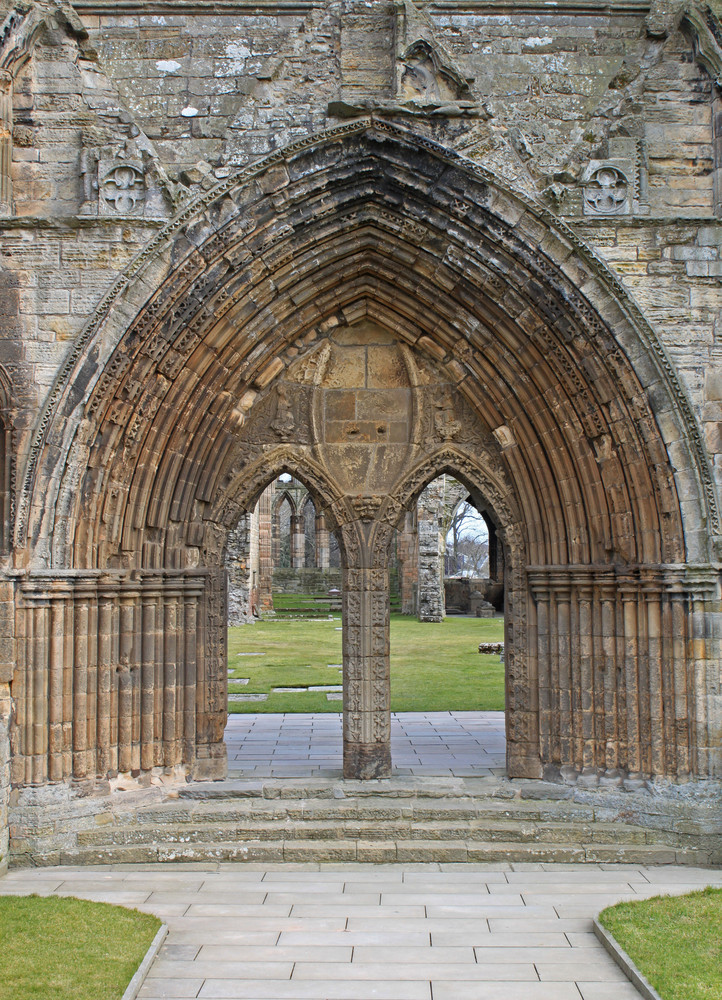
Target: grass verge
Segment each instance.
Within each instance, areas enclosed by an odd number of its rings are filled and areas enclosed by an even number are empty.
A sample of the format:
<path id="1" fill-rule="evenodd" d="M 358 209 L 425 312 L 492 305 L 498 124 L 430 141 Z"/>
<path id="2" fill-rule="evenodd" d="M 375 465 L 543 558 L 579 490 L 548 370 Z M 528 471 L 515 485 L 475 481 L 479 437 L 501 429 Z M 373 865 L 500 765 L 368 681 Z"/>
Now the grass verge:
<path id="1" fill-rule="evenodd" d="M 603 910 L 598 919 L 604 928 L 609 931 L 664 1000 L 719 1000 L 722 996 L 722 888 L 708 888 L 681 896 L 662 896 L 640 901 L 621 903 Z"/>
<path id="2" fill-rule="evenodd" d="M 391 615 L 391 711 L 504 710 L 504 668 L 497 656 L 478 654 L 478 644 L 483 641 L 502 641 L 504 620 L 449 617 L 441 623 L 420 623 L 414 617 Z M 341 620 L 336 616 L 324 621 L 265 621 L 229 629 L 229 691 L 243 694 L 268 693 L 267 701 L 260 702 L 231 702 L 228 710 L 234 713 L 277 712 L 341 712 L 341 702 L 327 700 L 324 692 L 272 693 L 272 688 L 341 684 Z M 233 683 L 240 678 L 248 678 L 248 684 Z"/>
<path id="3" fill-rule="evenodd" d="M 32 896 L 0 896 L 0 1000 L 119 1000 L 136 971 L 161 924 L 159 919 L 151 915 L 113 905 L 67 897 Z"/>

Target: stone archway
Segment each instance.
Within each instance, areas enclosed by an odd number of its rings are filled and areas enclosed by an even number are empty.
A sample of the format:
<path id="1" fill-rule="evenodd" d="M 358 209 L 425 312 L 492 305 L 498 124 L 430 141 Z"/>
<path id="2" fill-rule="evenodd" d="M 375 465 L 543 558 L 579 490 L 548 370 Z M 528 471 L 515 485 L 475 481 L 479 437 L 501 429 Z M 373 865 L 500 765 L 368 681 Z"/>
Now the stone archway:
<path id="1" fill-rule="evenodd" d="M 660 346 L 619 287 L 567 230 L 483 171 L 431 143 L 385 123 L 360 122 L 296 145 L 217 187 L 162 232 L 111 294 L 75 347 L 41 423 L 22 492 L 18 524 L 17 629 L 22 650 L 14 682 L 13 779 L 19 784 L 183 764 L 198 778 L 224 774 L 225 668 L 222 552 L 228 530 L 257 498 L 270 476 L 287 470 L 308 486 L 326 523 L 341 539 L 344 570 L 344 772 L 353 777 L 388 775 L 388 537 L 424 485 L 444 469 L 468 483 L 498 519 L 508 556 L 508 758 L 510 775 L 540 776 L 544 771 L 702 776 L 720 772 L 719 735 L 708 724 L 716 661 L 708 646 L 715 578 L 708 565 L 717 519 L 703 447 L 686 401 Z"/>

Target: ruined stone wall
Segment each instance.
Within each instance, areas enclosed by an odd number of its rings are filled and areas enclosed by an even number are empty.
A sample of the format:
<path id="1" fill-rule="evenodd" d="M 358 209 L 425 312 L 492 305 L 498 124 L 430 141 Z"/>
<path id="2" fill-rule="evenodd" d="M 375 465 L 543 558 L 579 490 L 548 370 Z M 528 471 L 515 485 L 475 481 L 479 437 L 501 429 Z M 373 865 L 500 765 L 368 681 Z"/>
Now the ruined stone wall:
<path id="1" fill-rule="evenodd" d="M 257 561 L 257 540 L 258 536 L 257 521 L 252 514 L 247 514 L 241 520 L 236 528 L 229 533 L 226 551 L 226 564 L 228 576 L 228 626 L 234 626 L 247 624 L 255 620 L 252 608 L 253 564 Z M 256 543 L 256 552 L 252 551 L 254 538 Z"/>
<path id="2" fill-rule="evenodd" d="M 442 569 L 444 548 L 438 517 L 420 515 L 418 522 L 418 610 L 419 620 L 425 622 L 439 622 L 443 620 L 445 612 Z"/>
<path id="3" fill-rule="evenodd" d="M 662 341 L 685 385 L 703 429 L 718 481 L 722 481 L 722 445 L 720 430 L 722 388 L 719 373 L 722 362 L 722 310 L 720 286 L 722 275 L 722 225 L 713 220 L 701 223 L 689 218 L 677 221 L 628 218 L 592 225 L 588 221 L 577 223 L 576 231 L 611 267 L 633 294 Z"/>
<path id="4" fill-rule="evenodd" d="M 420 621 L 431 622 L 439 622 L 443 620 L 445 612 L 443 573 L 445 545 L 444 520 L 444 476 L 429 485 L 420 496 L 417 506 L 417 553 L 418 593 L 418 616 Z"/>
<path id="5" fill-rule="evenodd" d="M 325 594 L 332 589 L 339 589 L 341 584 L 341 570 L 337 568 L 329 568 L 305 567 L 300 569 L 274 568 L 274 590 L 282 593 Z"/>
<path id="6" fill-rule="evenodd" d="M 198 650 L 149 649 L 145 665 L 214 664 L 199 719 L 207 746 L 218 748 L 225 693 L 219 673 L 225 607 L 216 558 L 225 541 L 197 529 L 213 499 L 204 486 L 189 500 L 195 460 L 210 484 L 258 398 L 255 436 L 243 446 L 289 444 L 277 471 L 294 464 L 293 444 L 319 441 L 295 423 L 294 407 L 270 385 L 319 336 L 314 308 L 324 309 L 321 335 L 375 307 L 401 336 L 434 320 L 419 341 L 415 393 L 426 384 L 424 422 L 406 444 L 451 450 L 474 423 L 448 387 L 466 375 L 475 414 L 494 413 L 484 444 L 542 513 L 520 527 L 510 513 L 506 530 L 544 556 L 547 534 L 557 548 L 530 571 L 531 597 L 520 561 L 507 569 L 516 596 L 506 640 L 525 652 L 509 665 L 518 773 L 536 774 L 539 743 L 518 671 L 565 649 L 583 671 L 595 662 L 597 684 L 615 676 L 615 651 L 639 647 L 642 671 L 670 638 L 680 715 L 660 729 L 662 693 L 642 691 L 644 731 L 630 735 L 638 759 L 621 763 L 639 774 L 653 770 L 637 753 L 650 732 L 655 740 L 654 773 L 718 773 L 722 721 L 719 680 L 719 547 L 714 517 L 722 467 L 721 289 L 719 24 L 705 6 L 663 10 L 634 2 L 596 8 L 529 2 L 513 13 L 478 4 L 433 3 L 423 13 L 411 3 L 233 3 L 190 10 L 172 0 L 148 6 L 84 0 L 75 7 L 38 3 L 14 12 L 3 30 L 0 61 L 1 363 L 11 385 L 15 497 L 32 508 L 40 542 L 5 557 L 7 588 L 18 591 L 20 651 L 12 651 L 14 615 L 3 628 L 6 664 L 22 663 L 19 688 L 48 669 L 59 687 L 72 675 L 74 614 L 90 629 L 98 600 L 107 613 L 107 630 L 95 629 L 105 668 L 122 663 L 123 696 L 130 705 L 136 635 L 127 623 L 155 613 L 156 580 L 146 581 L 141 615 L 135 579 L 120 581 L 133 558 L 101 541 L 89 578 L 55 587 L 52 568 L 73 572 L 86 535 L 143 538 L 139 552 L 153 571 L 178 573 L 178 594 L 168 597 L 173 645 L 181 612 L 200 624 Z M 347 573 L 348 608 L 358 617 L 343 657 L 358 674 L 371 668 L 361 649 L 378 648 L 375 680 L 356 685 L 363 694 L 386 684 L 388 599 L 380 541 L 370 562 L 348 525 L 344 543 L 357 562 Z M 316 220 L 332 219 L 331 241 L 344 242 L 349 190 L 363 207 L 335 269 L 374 233 L 365 263 L 379 280 L 337 315 L 307 273 L 298 245 Z M 642 515 L 659 507 L 662 529 L 638 527 L 635 462 L 619 470 L 614 436 L 621 426 L 650 444 L 655 495 Z M 375 493 L 360 474 L 347 489 L 359 524 L 385 511 L 379 539 L 445 460 L 397 498 Z M 146 520 L 115 523 L 122 498 L 141 494 L 133 464 L 144 445 L 147 469 L 170 455 Z M 69 540 L 52 539 L 64 513 L 42 507 L 62 474 L 93 512 Z M 227 314 L 215 240 L 230 217 L 228 259 L 260 285 Z M 552 702 L 561 681 L 550 674 L 541 686 L 548 758 L 569 759 L 568 726 Z M 130 335 L 116 355 L 103 312 L 131 260 L 151 261 L 109 312 L 120 340 L 144 307 L 141 360 Z M 285 201 L 283 148 L 309 140 L 294 191 L 328 169 L 308 208 Z M 257 604 L 271 610 L 271 509 L 263 501 L 258 524 Z M 51 714 L 55 775 L 74 770 L 60 687 Z M 574 762 L 596 768 L 606 746 L 624 746 L 624 720 L 617 735 L 577 733 Z M 364 740 L 352 733 L 349 760 L 361 747 L 373 764 L 384 712 L 363 702 Z M 231 185 L 204 207 L 193 201 L 267 154 L 278 156 L 239 193 Z M 189 693 L 186 740 L 163 759 L 148 738 L 142 767 L 190 759 L 196 737 Z M 47 780 L 45 733 L 20 766 L 17 780 Z M 363 138 L 319 140 L 322 130 L 371 117 L 380 126 Z M 151 426 L 181 384 L 172 434 L 154 450 Z M 608 522 L 579 500 L 591 481 L 610 483 Z M 35 488 L 29 470 L 52 418 L 54 434 L 45 466 L 56 470 Z M 51 464 L 66 430 L 89 460 L 59 471 Z M 171 287 L 174 270 L 197 247 L 204 262 L 181 294 Z M 547 448 L 563 473 L 534 496 L 533 476 Z M 633 328 L 640 339 L 615 342 L 613 378 L 604 373 L 604 336 Z M 153 294 L 166 283 L 169 339 L 155 333 Z M 660 750 L 697 727 L 699 744 L 670 764 Z M 169 219 L 183 220 L 168 238 L 168 261 L 147 249 Z M 637 546 L 652 556 L 618 585 L 615 573 Z M 169 567 L 157 557 L 173 511 L 197 508 L 169 532 Z M 580 574 L 575 553 L 595 550 L 609 560 L 600 576 L 594 559 Z M 290 381 L 299 394 L 318 390 L 312 365 Z M 364 170 L 375 159 L 382 178 L 394 178 L 381 192 L 369 188 Z M 249 397 L 233 393 L 245 365 L 257 382 Z M 423 380 L 436 363 L 445 367 L 437 396 Z M 53 385 L 73 367 L 82 373 L 63 396 Z M 217 437 L 186 431 L 201 411 Z M 227 346 L 247 328 L 259 352 Z M 407 141 L 408 163 L 378 152 Z M 700 564 L 683 574 L 681 537 Z M 6 756 L 0 724 L 0 832 Z M 365 279 L 355 264 L 331 292 Z M 388 284 L 400 291 L 398 314 L 383 300 Z M 657 536 L 663 537 L 671 565 L 658 567 Z M 396 124 L 414 133 L 413 140 L 388 137 Z M 711 517 L 698 518 L 697 484 Z M 218 334 L 195 333 L 196 314 Z M 684 680 L 690 663 L 698 673 L 696 691 Z M 296 312 L 273 313 L 288 294 Z M 327 234 L 307 252 L 319 261 Z M 551 426 L 559 413 L 563 433 L 552 441 Z M 191 386 L 209 373 L 199 401 Z M 512 488 L 495 498 L 514 508 Z M 87 404 L 87 417 L 73 425 L 74 412 Z M 395 392 L 396 368 L 381 387 Z M 507 275 L 524 273 L 524 292 Z M 681 530 L 673 522 L 678 488 Z M 586 675 L 573 692 L 592 690 Z M 670 357 L 655 353 L 655 334 Z M 708 480 L 706 446 L 716 480 Z M 197 346 L 197 370 L 186 362 Z M 354 169 L 341 177 L 346 154 Z"/>
<path id="7" fill-rule="evenodd" d="M 403 529 L 398 530 L 396 544 L 401 611 L 405 615 L 415 615 L 417 611 L 418 566 L 416 518 L 415 512 L 408 512 L 405 517 Z"/>

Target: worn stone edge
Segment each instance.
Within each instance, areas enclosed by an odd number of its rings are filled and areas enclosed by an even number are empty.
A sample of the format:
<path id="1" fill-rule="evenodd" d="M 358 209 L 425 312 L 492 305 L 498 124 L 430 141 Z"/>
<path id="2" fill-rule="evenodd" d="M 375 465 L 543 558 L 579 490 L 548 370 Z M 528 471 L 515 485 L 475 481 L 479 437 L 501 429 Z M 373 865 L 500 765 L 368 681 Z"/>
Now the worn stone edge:
<path id="1" fill-rule="evenodd" d="M 593 930 L 597 938 L 616 963 L 643 997 L 647 1000 L 662 1000 L 661 996 L 646 979 L 626 952 L 621 947 L 610 933 L 594 918 L 593 923 Z"/>
<path id="2" fill-rule="evenodd" d="M 141 963 L 129 983 L 121 999 L 122 1000 L 135 1000 L 168 933 L 168 925 L 163 923 L 158 930 L 145 955 Z"/>

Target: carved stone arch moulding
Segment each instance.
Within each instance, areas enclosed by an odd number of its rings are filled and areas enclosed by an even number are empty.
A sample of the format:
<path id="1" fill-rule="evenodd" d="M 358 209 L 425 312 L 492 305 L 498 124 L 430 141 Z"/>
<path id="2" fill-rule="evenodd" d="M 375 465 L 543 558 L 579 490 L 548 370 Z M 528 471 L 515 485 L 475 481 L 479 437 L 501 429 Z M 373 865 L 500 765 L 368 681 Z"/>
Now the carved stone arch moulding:
<path id="1" fill-rule="evenodd" d="M 294 501 L 289 491 L 285 490 L 280 490 L 274 498 L 273 507 L 274 512 L 285 502 L 287 502 L 290 508 L 291 514 L 295 514 L 295 506 Z"/>
<path id="2" fill-rule="evenodd" d="M 41 528 L 31 502 L 33 490 L 57 482 L 46 462 L 52 455 L 62 467 L 82 413 L 73 408 L 71 387 L 86 394 L 92 390 L 98 408 L 129 366 L 136 346 L 153 334 L 156 351 L 164 352 L 164 368 L 171 377 L 184 356 L 176 349 L 191 350 L 203 326 L 236 304 L 232 289 L 221 288 L 211 309 L 195 296 L 194 279 L 200 279 L 214 259 L 244 278 L 278 263 L 278 247 L 298 234 L 277 226 L 257 232 L 245 209 L 256 176 L 265 175 L 279 186 L 274 195 L 280 206 L 295 164 L 307 158 L 319 161 L 319 180 L 326 168 L 327 152 L 338 160 L 347 141 L 401 156 L 410 152 L 432 164 L 452 166 L 485 210 L 485 225 L 495 238 L 508 243 L 510 254 L 524 248 L 525 220 L 543 223 L 551 235 L 546 256 L 528 251 L 543 279 L 545 270 L 574 287 L 584 278 L 585 297 L 576 296 L 581 320 L 589 330 L 604 332 L 603 316 L 611 297 L 610 327 L 625 353 L 638 354 L 640 347 L 667 389 L 666 417 L 679 426 L 674 473 L 685 496 L 698 496 L 699 522 L 687 532 L 689 545 L 701 550 L 711 535 L 716 535 L 719 522 L 715 490 L 699 428 L 671 363 L 648 324 L 617 280 L 577 237 L 542 207 L 507 188 L 483 168 L 425 138 L 418 137 L 388 123 L 361 120 L 295 144 L 224 181 L 185 210 L 154 239 L 113 286 L 70 353 L 41 413 L 23 476 L 18 513 L 17 540 L 22 545 L 29 531 L 42 559 Z M 238 215 L 225 218 L 220 229 L 215 205 L 236 203 Z M 128 315 L 141 309 L 126 349 L 117 350 L 128 331 Z M 203 231 L 207 237 L 198 251 L 183 240 L 186 230 L 196 245 Z M 184 243 L 184 257 L 174 260 L 172 247 Z M 181 294 L 186 299 L 184 308 L 166 306 Z M 176 329 L 185 331 L 182 344 L 173 336 Z M 69 407 L 68 421 L 54 418 Z M 162 287 L 164 292 L 148 296 L 149 289 Z M 48 510 L 47 503 L 35 510 Z"/>
<path id="3" fill-rule="evenodd" d="M 229 527 L 235 524 L 242 514 L 252 511 L 260 495 L 269 483 L 283 473 L 288 473 L 301 482 L 307 489 L 319 512 L 324 512 L 332 527 L 336 520 L 330 512 L 340 497 L 338 490 L 327 478 L 323 470 L 307 452 L 284 445 L 265 452 L 240 469 L 233 481 L 217 499 L 212 509 L 211 517 L 215 522 Z"/>
<path id="4" fill-rule="evenodd" d="M 543 210 L 463 158 L 393 125 L 363 121 L 302 141 L 221 183 L 168 225 L 118 281 L 77 342 L 41 414 L 23 481 L 17 535 L 32 568 L 18 583 L 18 629 L 47 638 L 71 630 L 66 643 L 24 645 L 17 677 L 20 719 L 44 714 L 30 679 L 47 675 L 47 691 L 61 691 L 71 675 L 96 699 L 97 738 L 88 741 L 81 699 L 48 707 L 48 755 L 30 754 L 30 733 L 19 730 L 14 765 L 19 783 L 107 774 L 109 770 L 186 765 L 198 776 L 222 770 L 225 677 L 222 539 L 274 475 L 286 470 L 304 482 L 342 538 L 347 613 L 344 628 L 346 774 L 367 777 L 388 773 L 388 583 L 384 549 L 405 505 L 444 466 L 473 482 L 499 520 L 514 557 L 507 615 L 510 772 L 532 776 L 561 769 L 674 776 L 718 773 L 722 763 L 712 712 L 717 654 L 711 641 L 711 556 L 718 512 L 705 451 L 688 402 L 664 351 L 622 288 L 578 239 Z M 108 694 L 109 648 L 130 664 L 121 689 Z M 134 724 L 142 691 L 169 708 L 167 724 L 150 715 Z M 348 180 L 361 161 L 373 177 L 361 190 Z M 116 694 L 124 723 L 109 727 Z M 73 754 L 63 741 L 69 730 L 79 735 Z M 686 553 L 696 572 L 680 569 Z"/>
<path id="5" fill-rule="evenodd" d="M 11 379 L 4 367 L 0 364 L 0 555 L 10 554 L 12 548 L 13 528 L 15 517 L 16 476 L 15 436 L 16 402 Z"/>

